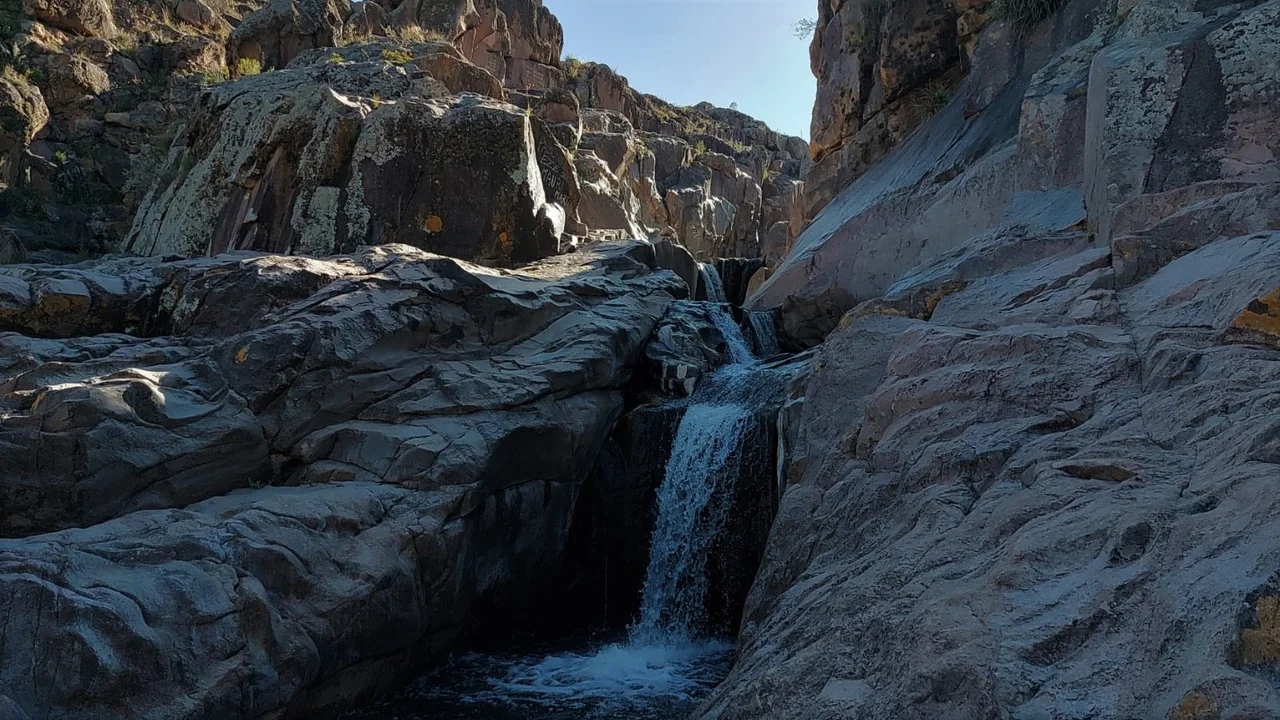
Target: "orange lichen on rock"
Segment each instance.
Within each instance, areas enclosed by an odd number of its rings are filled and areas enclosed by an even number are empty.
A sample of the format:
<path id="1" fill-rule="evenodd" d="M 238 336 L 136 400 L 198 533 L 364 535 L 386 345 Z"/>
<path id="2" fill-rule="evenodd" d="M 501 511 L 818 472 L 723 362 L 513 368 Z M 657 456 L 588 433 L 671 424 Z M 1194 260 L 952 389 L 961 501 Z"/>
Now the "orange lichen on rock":
<path id="1" fill-rule="evenodd" d="M 1280 596 L 1262 595 L 1255 600 L 1256 627 L 1242 628 L 1234 653 L 1237 664 L 1244 666 L 1254 666 L 1278 662 L 1280 658 Z"/>
<path id="2" fill-rule="evenodd" d="M 1233 327 L 1240 330 L 1249 330 L 1280 338 L 1280 288 L 1270 293 L 1252 301 L 1233 321 Z"/>
<path id="3" fill-rule="evenodd" d="M 1202 691 L 1192 690 L 1185 695 L 1179 703 L 1172 708 L 1168 716 L 1169 720 L 1217 720 L 1220 716 L 1220 711 L 1216 703 Z"/>

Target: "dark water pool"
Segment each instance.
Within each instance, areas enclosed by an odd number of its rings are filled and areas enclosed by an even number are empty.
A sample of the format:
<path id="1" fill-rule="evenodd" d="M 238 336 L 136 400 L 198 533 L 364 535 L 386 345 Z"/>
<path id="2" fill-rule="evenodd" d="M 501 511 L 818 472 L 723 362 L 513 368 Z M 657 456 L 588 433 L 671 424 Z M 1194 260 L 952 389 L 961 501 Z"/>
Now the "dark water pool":
<path id="1" fill-rule="evenodd" d="M 464 655 L 423 676 L 392 697 L 373 706 L 343 714 L 340 720 L 570 720 L 673 720 L 687 716 L 726 674 L 732 661 L 732 644 L 721 641 L 686 641 L 670 639 L 640 642 L 625 638 L 581 640 L 550 647 L 528 648 L 514 654 Z"/>

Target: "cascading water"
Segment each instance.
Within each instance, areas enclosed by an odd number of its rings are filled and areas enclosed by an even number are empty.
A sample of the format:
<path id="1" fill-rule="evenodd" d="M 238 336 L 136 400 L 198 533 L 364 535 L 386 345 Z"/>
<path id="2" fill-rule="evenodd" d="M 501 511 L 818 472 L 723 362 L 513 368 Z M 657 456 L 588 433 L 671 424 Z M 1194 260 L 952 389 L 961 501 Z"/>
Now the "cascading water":
<path id="1" fill-rule="evenodd" d="M 703 623 L 707 585 L 706 565 L 715 536 L 723 526 L 728 509 L 728 503 L 712 504 L 713 493 L 729 491 L 735 478 L 724 473 L 726 464 L 752 419 L 750 409 L 730 401 L 726 403 L 700 403 L 689 406 L 682 418 L 658 496 L 658 520 L 653 534 L 639 622 L 631 631 L 632 641 L 643 643 L 685 641 L 696 638 Z M 742 372 L 725 372 L 712 377 L 711 382 L 740 382 L 748 376 Z M 741 366 L 731 365 L 725 369 L 739 370 Z"/>
<path id="2" fill-rule="evenodd" d="M 432 679 L 419 696 L 435 717 L 500 719 L 539 718 L 546 720 L 625 717 L 631 720 L 663 720 L 684 714 L 728 671 L 733 644 L 706 632 L 707 566 L 713 543 L 731 511 L 737 466 L 730 461 L 759 409 L 780 386 L 778 372 L 762 366 L 725 305 L 714 309 L 711 319 L 725 341 L 729 362 L 704 378 L 682 415 L 657 495 L 657 510 L 639 616 L 623 640 L 583 651 L 521 656 L 470 655 L 454 663 L 446 676 Z"/>
<path id="3" fill-rule="evenodd" d="M 701 285 L 704 291 L 706 301 L 716 303 L 727 303 L 723 282 L 715 265 L 711 263 L 700 263 L 699 268 L 699 276 Z"/>
<path id="4" fill-rule="evenodd" d="M 638 622 L 629 630 L 627 642 L 609 645 L 592 654 L 560 654 L 514 669 L 500 684 L 505 689 L 553 698 L 598 696 L 624 705 L 656 698 L 684 701 L 717 679 L 733 647 L 722 639 L 704 637 L 703 628 L 707 582 L 706 564 L 710 548 L 730 509 L 728 503 L 714 501 L 716 495 L 726 495 L 736 478 L 724 470 L 753 417 L 747 398 L 756 361 L 741 330 L 725 308 L 716 308 L 711 318 L 725 341 L 730 362 L 705 379 L 682 416 L 657 497 L 657 515 Z"/>
<path id="5" fill-rule="evenodd" d="M 753 311 L 747 310 L 745 314 L 746 318 L 752 329 L 758 351 L 761 357 L 766 358 L 779 354 L 780 350 L 776 330 L 771 313 L 767 311 Z"/>

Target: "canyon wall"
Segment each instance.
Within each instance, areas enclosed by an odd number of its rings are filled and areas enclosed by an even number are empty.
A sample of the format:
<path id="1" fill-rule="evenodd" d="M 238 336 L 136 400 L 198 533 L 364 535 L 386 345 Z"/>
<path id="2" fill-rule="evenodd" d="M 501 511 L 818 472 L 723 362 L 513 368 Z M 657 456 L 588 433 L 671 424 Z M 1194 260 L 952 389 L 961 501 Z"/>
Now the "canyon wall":
<path id="1" fill-rule="evenodd" d="M 811 380 L 796 391 L 781 421 L 787 483 L 762 567 L 746 604 L 736 667 L 700 713 L 705 718 L 1273 718 L 1280 710 L 1273 620 L 1279 559 L 1274 447 L 1280 350 L 1273 305 L 1280 283 L 1280 3 L 1071 0 L 1022 25 L 1010 2 L 973 30 L 968 9 L 945 4 L 913 17 L 939 23 L 885 38 L 868 53 L 856 3 L 826 5 L 815 49 L 823 84 L 814 116 L 820 158 L 806 190 L 820 193 L 827 176 L 848 175 L 748 305 L 777 311 L 794 342 L 820 345 Z M 877 145 L 873 133 L 894 118 L 891 85 L 960 72 L 951 97 L 907 136 Z M 888 64 L 895 42 L 931 52 L 913 75 Z"/>

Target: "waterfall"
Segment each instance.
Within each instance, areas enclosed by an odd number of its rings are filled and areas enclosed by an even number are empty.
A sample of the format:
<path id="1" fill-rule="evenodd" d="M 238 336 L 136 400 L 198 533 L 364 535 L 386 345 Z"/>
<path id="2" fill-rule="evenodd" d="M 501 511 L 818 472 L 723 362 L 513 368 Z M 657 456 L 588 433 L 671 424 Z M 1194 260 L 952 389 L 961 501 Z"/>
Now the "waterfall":
<path id="1" fill-rule="evenodd" d="M 731 366 L 746 366 L 754 364 L 756 360 L 747 341 L 740 328 L 729 313 L 723 308 L 716 308 L 711 314 L 712 323 L 720 332 L 725 342 L 729 356 L 729 362 Z"/>
<path id="2" fill-rule="evenodd" d="M 651 557 L 645 582 L 640 618 L 632 633 L 634 639 L 645 641 L 664 639 L 690 639 L 696 636 L 701 625 L 707 587 L 706 566 L 712 542 L 724 523 L 728 503 L 712 504 L 713 493 L 732 482 L 732 478 L 721 479 L 722 471 L 751 419 L 751 413 L 743 406 L 698 404 L 688 408 L 680 424 L 657 501 L 658 517 L 650 548 Z"/>
<path id="3" fill-rule="evenodd" d="M 711 318 L 724 337 L 731 361 L 713 373 L 695 393 L 680 423 L 657 497 L 658 518 L 652 537 L 639 621 L 632 629 L 632 642 L 685 641 L 697 637 L 702 624 L 707 586 L 706 566 L 712 543 L 723 526 L 729 510 L 729 503 L 715 499 L 731 496 L 737 475 L 725 472 L 729 460 L 752 421 L 753 413 L 748 403 L 754 383 L 753 368 L 757 363 L 740 329 L 726 310 L 717 306 Z"/>
<path id="4" fill-rule="evenodd" d="M 556 707 L 611 707 L 618 717 L 668 718 L 687 714 L 689 707 L 679 711 L 652 703 L 687 703 L 695 700 L 728 672 L 733 644 L 708 632 L 707 600 L 713 544 L 720 540 L 733 507 L 742 442 L 758 420 L 758 411 L 776 399 L 790 371 L 766 367 L 755 357 L 727 305 L 712 305 L 711 320 L 723 337 L 730 361 L 704 378 L 686 405 L 657 494 L 657 511 L 639 616 L 623 642 L 606 644 L 588 652 L 568 652 L 503 661 L 486 672 L 494 696 Z M 703 279 L 715 277 L 715 270 L 702 265 Z"/>
<path id="5" fill-rule="evenodd" d="M 779 354 L 780 350 L 772 314 L 768 311 L 746 311 L 746 318 L 752 328 L 757 348 L 761 357 L 766 358 Z"/>
<path id="6" fill-rule="evenodd" d="M 701 285 L 704 290 L 705 300 L 709 302 L 722 303 L 727 302 L 722 280 L 716 267 L 711 263 L 703 263 L 698 265 Z"/>

